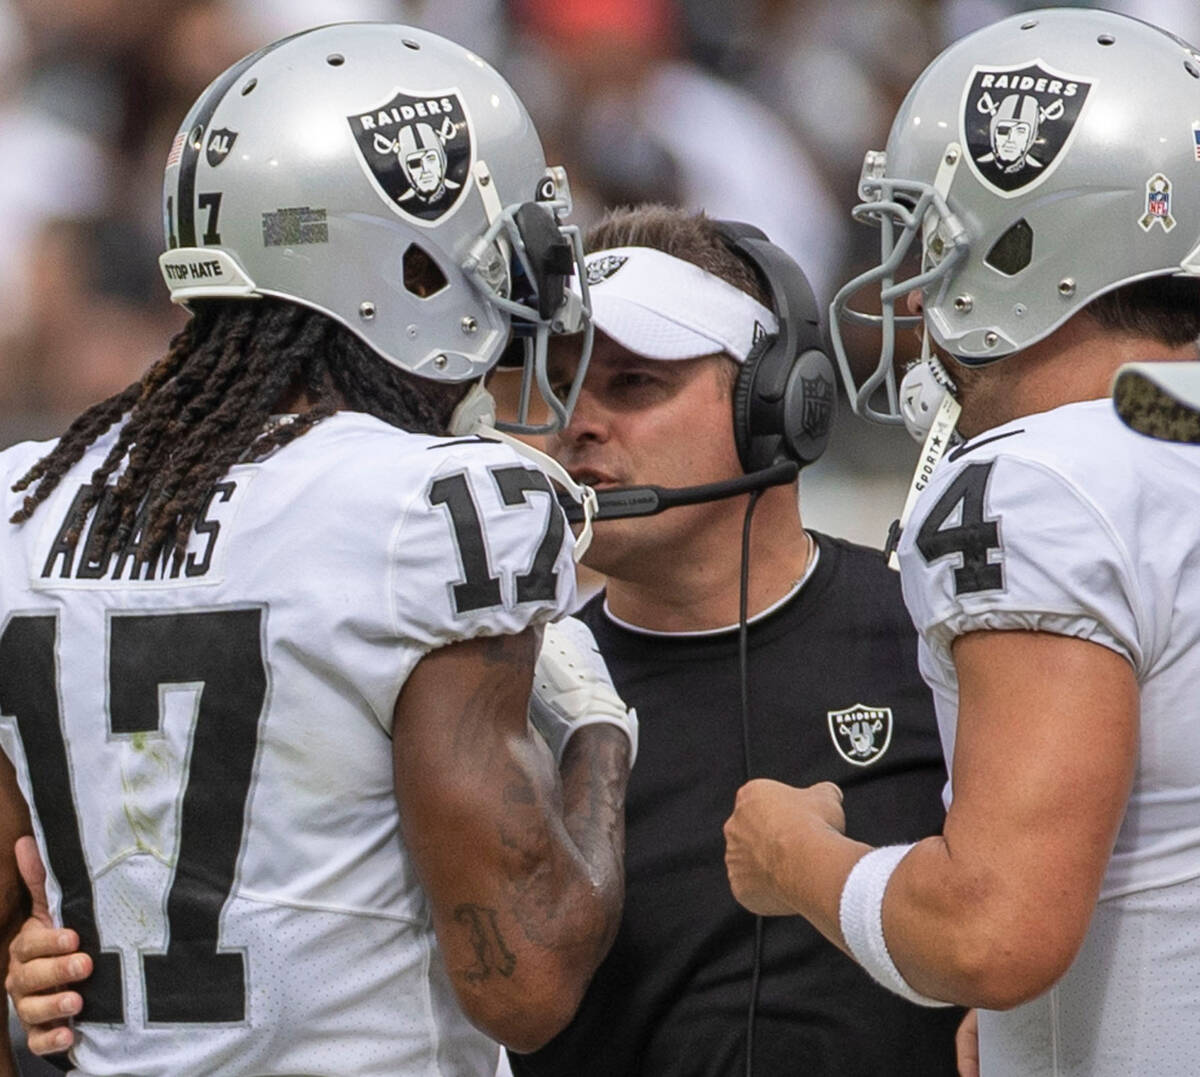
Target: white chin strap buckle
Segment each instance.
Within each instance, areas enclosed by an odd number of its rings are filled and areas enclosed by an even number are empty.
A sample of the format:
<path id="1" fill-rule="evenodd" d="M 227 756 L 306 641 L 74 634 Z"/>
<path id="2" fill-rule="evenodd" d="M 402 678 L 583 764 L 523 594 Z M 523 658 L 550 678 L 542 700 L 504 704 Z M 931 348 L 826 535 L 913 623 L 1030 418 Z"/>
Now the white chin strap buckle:
<path id="1" fill-rule="evenodd" d="M 455 408 L 448 425 L 449 436 L 461 437 L 477 433 L 480 427 L 493 427 L 495 423 L 495 401 L 481 379 L 473 384 Z"/>
<path id="2" fill-rule="evenodd" d="M 905 373 L 901 383 L 899 397 L 899 409 L 906 429 L 916 441 L 923 442 L 928 435 L 930 430 L 946 396 L 955 394 L 956 388 L 941 362 L 928 352 L 928 335 L 923 342 L 922 359 L 912 364 Z"/>

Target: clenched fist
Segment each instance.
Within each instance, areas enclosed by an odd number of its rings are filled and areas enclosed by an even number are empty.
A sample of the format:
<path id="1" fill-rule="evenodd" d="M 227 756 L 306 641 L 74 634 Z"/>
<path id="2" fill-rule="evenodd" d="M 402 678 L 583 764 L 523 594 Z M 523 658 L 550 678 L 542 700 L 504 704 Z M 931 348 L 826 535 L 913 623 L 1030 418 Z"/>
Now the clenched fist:
<path id="1" fill-rule="evenodd" d="M 737 794 L 734 812 L 725 823 L 726 866 L 734 897 L 750 911 L 762 915 L 805 914 L 809 901 L 805 886 L 808 858 L 819 853 L 819 840 L 830 833 L 844 834 L 845 824 L 841 789 L 830 781 L 804 788 L 795 788 L 773 780 L 755 779 L 745 784 Z"/>

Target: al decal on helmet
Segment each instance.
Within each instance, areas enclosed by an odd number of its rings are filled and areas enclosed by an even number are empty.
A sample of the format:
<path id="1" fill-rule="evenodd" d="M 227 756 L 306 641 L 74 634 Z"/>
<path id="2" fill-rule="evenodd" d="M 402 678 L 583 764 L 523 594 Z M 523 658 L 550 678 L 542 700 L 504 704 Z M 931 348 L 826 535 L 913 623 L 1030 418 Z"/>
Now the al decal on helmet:
<path id="1" fill-rule="evenodd" d="M 446 216 L 457 206 L 467 182 L 473 155 L 471 131 L 461 98 L 454 90 L 419 96 L 397 90 L 391 100 L 347 118 L 356 140 L 361 160 L 369 174 L 395 210 L 420 222 L 434 222 Z"/>
<path id="2" fill-rule="evenodd" d="M 965 95 L 962 113 L 963 138 L 973 170 L 984 183 L 1003 196 L 1018 194 L 1048 176 L 1069 142 L 1092 86 L 1091 81 L 1055 72 L 1036 62 L 1017 68 L 974 67 Z"/>

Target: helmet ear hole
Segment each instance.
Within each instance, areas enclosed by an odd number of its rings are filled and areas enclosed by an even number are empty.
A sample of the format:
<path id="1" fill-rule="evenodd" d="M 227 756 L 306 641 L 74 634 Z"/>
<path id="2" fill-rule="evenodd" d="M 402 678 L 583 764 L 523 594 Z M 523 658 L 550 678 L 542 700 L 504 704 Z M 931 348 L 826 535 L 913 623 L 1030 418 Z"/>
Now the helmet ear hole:
<path id="1" fill-rule="evenodd" d="M 1021 218 L 1006 230 L 996 241 L 988 252 L 984 260 L 987 265 L 1007 276 L 1014 276 L 1026 268 L 1032 260 L 1033 248 L 1033 229 L 1025 219 Z"/>
<path id="2" fill-rule="evenodd" d="M 429 298 L 444 289 L 448 284 L 446 276 L 433 258 L 422 248 L 416 244 L 410 244 L 403 256 L 403 279 L 405 290 L 421 298 Z"/>

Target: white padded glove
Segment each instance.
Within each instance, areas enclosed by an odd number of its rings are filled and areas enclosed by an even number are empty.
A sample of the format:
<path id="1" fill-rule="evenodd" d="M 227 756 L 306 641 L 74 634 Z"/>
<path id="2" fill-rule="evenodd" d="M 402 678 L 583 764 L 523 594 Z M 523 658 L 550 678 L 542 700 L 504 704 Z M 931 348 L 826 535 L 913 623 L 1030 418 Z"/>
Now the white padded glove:
<path id="1" fill-rule="evenodd" d="M 533 690 L 529 708 L 529 718 L 560 764 L 567 742 L 574 733 L 585 726 L 601 723 L 619 727 L 630 739 L 630 766 L 636 758 L 638 742 L 638 723 L 635 709 L 627 708 L 617 693 L 592 634 L 586 625 L 574 616 L 545 625 L 542 645 L 535 667 Z"/>

